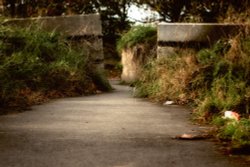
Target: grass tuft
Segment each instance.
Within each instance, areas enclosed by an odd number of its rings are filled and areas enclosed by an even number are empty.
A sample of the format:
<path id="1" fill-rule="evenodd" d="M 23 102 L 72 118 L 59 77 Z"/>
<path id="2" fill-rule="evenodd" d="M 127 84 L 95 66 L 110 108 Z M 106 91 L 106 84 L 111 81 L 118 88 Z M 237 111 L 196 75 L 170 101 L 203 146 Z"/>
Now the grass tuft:
<path id="1" fill-rule="evenodd" d="M 117 46 L 117 50 L 120 52 L 128 48 L 132 48 L 134 46 L 138 44 L 147 43 L 151 43 L 155 44 L 156 42 L 157 35 L 157 31 L 155 27 L 149 26 L 136 26 L 132 28 L 130 28 L 132 29 L 122 36 L 122 38 L 118 41 Z"/>

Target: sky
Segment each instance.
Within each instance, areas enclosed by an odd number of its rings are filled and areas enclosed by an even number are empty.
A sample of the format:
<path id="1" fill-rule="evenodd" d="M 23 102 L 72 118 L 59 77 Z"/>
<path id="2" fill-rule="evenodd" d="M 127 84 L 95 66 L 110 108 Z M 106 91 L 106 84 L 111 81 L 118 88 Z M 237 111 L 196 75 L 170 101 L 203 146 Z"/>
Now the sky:
<path id="1" fill-rule="evenodd" d="M 150 19 L 159 17 L 159 15 L 155 12 L 151 11 L 147 6 L 140 7 L 140 8 L 135 5 L 131 5 L 128 10 L 128 16 L 131 21 L 136 21 L 136 22 L 140 21 L 145 22 L 150 20 Z"/>

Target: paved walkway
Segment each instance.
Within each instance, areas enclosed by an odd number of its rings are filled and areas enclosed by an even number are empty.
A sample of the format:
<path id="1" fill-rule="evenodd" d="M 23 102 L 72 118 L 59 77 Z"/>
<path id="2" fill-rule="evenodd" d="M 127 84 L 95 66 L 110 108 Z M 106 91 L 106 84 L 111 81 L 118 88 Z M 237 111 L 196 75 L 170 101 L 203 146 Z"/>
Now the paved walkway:
<path id="1" fill-rule="evenodd" d="M 170 138 L 179 134 L 200 130 L 199 128 L 191 124 L 188 120 L 189 113 L 184 107 L 173 106 L 165 107 L 150 103 L 140 99 L 132 98 L 130 89 L 125 86 L 115 85 L 116 90 L 112 93 L 102 94 L 93 96 L 61 99 L 42 105 L 33 107 L 32 110 L 17 114 L 8 115 L 0 117 L 0 167 L 238 167 L 243 165 L 237 163 L 235 159 L 224 156 L 219 153 L 213 143 L 206 141 L 190 141 L 174 140 Z"/>

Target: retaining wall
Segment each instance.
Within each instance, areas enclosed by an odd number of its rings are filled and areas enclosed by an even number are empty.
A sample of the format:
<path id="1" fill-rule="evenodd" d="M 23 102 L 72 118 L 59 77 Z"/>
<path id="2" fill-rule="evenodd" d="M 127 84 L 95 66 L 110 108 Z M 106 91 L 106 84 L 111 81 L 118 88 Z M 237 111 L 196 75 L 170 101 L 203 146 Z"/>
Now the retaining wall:
<path id="1" fill-rule="evenodd" d="M 2 24 L 21 27 L 25 27 L 29 26 L 33 24 L 38 24 L 43 29 L 47 31 L 56 31 L 64 34 L 67 39 L 78 47 L 83 49 L 87 55 L 91 58 L 93 63 L 99 68 L 103 68 L 104 67 L 103 63 L 104 59 L 103 51 L 102 28 L 101 20 L 99 15 L 95 14 L 90 14 L 88 15 L 65 16 L 47 17 L 30 18 L 18 19 L 13 19 L 7 20 Z"/>
<path id="2" fill-rule="evenodd" d="M 184 47 L 187 48 L 196 48 L 207 47 L 211 46 L 220 39 L 225 38 L 229 38 L 243 32 L 250 27 L 243 24 L 230 24 L 208 23 L 160 23 L 158 26 L 158 39 L 157 55 L 158 57 L 171 55 L 171 54 L 175 53 L 176 48 Z"/>

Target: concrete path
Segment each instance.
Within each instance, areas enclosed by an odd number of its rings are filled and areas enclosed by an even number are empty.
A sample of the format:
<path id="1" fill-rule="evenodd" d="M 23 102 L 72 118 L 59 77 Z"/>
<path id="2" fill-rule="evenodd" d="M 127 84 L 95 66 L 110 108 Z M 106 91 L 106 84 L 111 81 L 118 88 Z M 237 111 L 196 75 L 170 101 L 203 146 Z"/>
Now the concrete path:
<path id="1" fill-rule="evenodd" d="M 184 107 L 172 106 L 166 107 L 153 104 L 140 99 L 133 98 L 128 87 L 116 85 L 116 92 L 86 97 L 69 98 L 57 100 L 51 102 L 43 105 L 33 107 L 32 110 L 17 114 L 8 115 L 0 117 L 0 167 L 235 167 L 244 166 L 232 158 L 227 157 L 219 153 L 213 143 L 208 141 L 192 141 L 174 140 L 170 138 L 179 134 L 200 130 L 199 128 L 191 124 L 188 120 L 189 113 Z"/>

